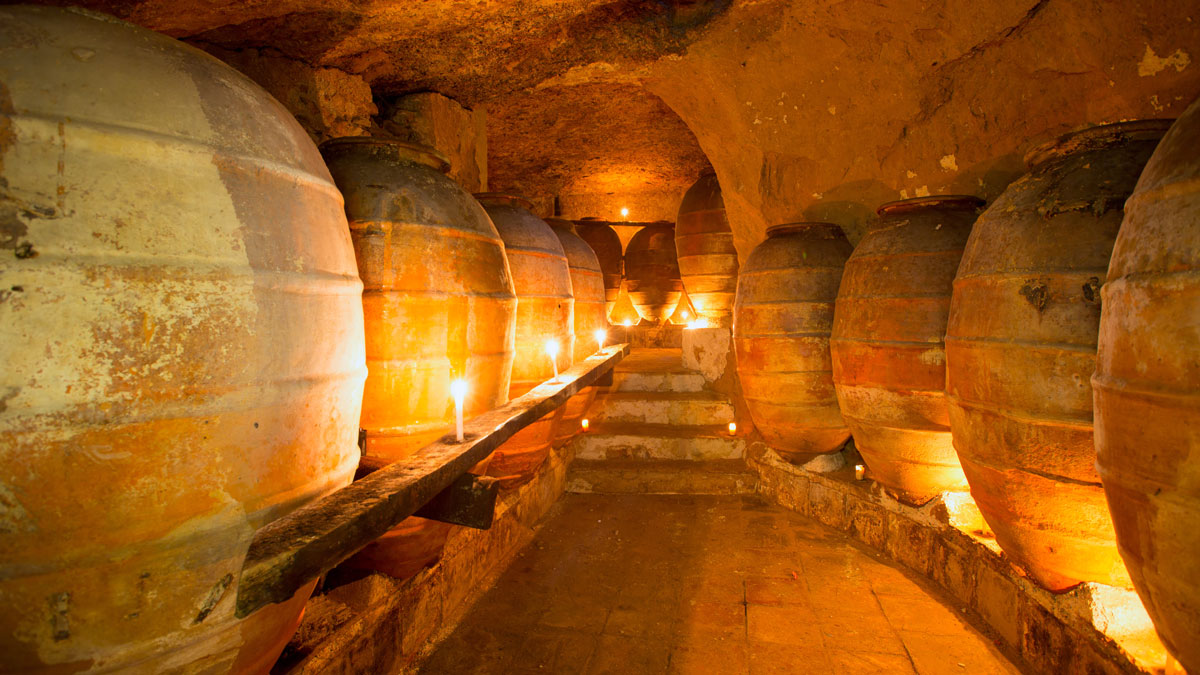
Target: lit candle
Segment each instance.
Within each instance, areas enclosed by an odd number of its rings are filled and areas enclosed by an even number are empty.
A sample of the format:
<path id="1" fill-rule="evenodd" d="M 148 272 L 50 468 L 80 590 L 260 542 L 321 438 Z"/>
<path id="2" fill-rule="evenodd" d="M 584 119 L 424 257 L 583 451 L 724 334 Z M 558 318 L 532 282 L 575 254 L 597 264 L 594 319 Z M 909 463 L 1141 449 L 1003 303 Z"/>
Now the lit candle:
<path id="1" fill-rule="evenodd" d="M 625 207 L 623 207 L 620 211 L 622 217 L 626 219 L 628 218 L 629 213 L 629 209 Z"/>
<path id="2" fill-rule="evenodd" d="M 455 405 L 456 437 L 457 441 L 461 443 L 464 439 L 463 422 L 463 415 L 464 401 L 467 388 L 466 380 L 460 379 L 456 379 L 451 382 L 450 388 Z"/>
<path id="3" fill-rule="evenodd" d="M 589 428 L 589 419 L 585 418 L 584 417 L 581 421 L 581 425 L 582 431 L 587 432 Z"/>
<path id="4" fill-rule="evenodd" d="M 594 335 L 596 340 L 598 344 L 598 351 L 602 351 L 604 347 L 604 343 L 606 336 L 606 331 L 602 329 L 596 330 Z"/>
<path id="5" fill-rule="evenodd" d="M 556 340 L 548 340 L 546 344 L 546 351 L 552 363 L 554 376 L 554 380 L 558 378 L 557 360 L 557 356 L 559 352 L 559 346 Z"/>
<path id="6" fill-rule="evenodd" d="M 737 432 L 737 427 L 736 422 L 729 422 L 728 425 L 728 431 L 730 435 L 735 435 Z"/>
<path id="7" fill-rule="evenodd" d="M 865 466 L 862 464 L 856 464 L 855 467 L 855 476 L 856 480 L 863 480 L 865 476 Z"/>

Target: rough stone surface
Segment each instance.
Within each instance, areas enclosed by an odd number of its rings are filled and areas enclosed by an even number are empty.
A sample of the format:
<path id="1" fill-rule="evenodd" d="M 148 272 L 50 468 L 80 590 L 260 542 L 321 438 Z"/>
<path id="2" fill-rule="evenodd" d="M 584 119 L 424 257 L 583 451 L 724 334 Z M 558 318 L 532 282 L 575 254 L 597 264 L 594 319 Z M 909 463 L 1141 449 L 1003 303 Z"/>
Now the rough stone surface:
<path id="1" fill-rule="evenodd" d="M 425 92 L 394 98 L 383 105 L 381 128 L 388 136 L 434 148 L 449 160 L 451 167 L 448 175 L 471 193 L 488 191 L 486 115 L 482 109 L 469 110 L 441 94 Z"/>
<path id="2" fill-rule="evenodd" d="M 502 99 L 488 107 L 488 135 L 492 147 L 491 160 L 495 168 L 492 178 L 493 187 L 533 197 L 558 196 L 560 214 L 568 219 L 591 216 L 620 221 L 622 206 L 629 209 L 628 218 L 642 221 L 673 220 L 683 193 L 708 162 L 691 132 L 676 115 L 655 96 L 635 84 L 599 83 L 564 87 L 548 87 Z"/>
<path id="3" fill-rule="evenodd" d="M 485 672 L 758 674 L 763 673 L 964 673 L 993 674 L 1021 672 L 971 621 L 975 618 L 922 582 L 853 544 L 851 539 L 808 518 L 745 496 L 567 495 L 534 539 L 452 634 L 421 664 L 422 673 L 474 673 Z"/>
<path id="4" fill-rule="evenodd" d="M 1023 171 L 1020 159 L 1026 148 L 1073 128 L 1131 118 L 1176 116 L 1200 93 L 1200 19 L 1192 4 L 1175 0 L 1116 3 L 1099 0 L 1032 0 L 953 3 L 851 1 L 827 4 L 783 0 L 671 2 L 587 0 L 505 0 L 484 3 L 321 0 L 276 0 L 232 5 L 211 0 L 83 0 L 85 4 L 201 45 L 229 50 L 268 49 L 315 68 L 334 68 L 365 80 L 380 97 L 432 89 L 471 107 L 555 87 L 566 97 L 591 91 L 586 85 L 640 85 L 658 97 L 682 119 L 717 172 L 740 257 L 745 258 L 771 224 L 798 219 L 832 220 L 845 227 L 853 244 L 878 203 L 905 196 L 961 191 L 992 198 Z M 536 141 L 543 157 L 573 154 L 599 119 L 542 132 Z M 591 170 L 581 164 L 563 182 L 588 179 Z M 494 163 L 491 170 L 502 176 L 505 163 Z"/>
<path id="5" fill-rule="evenodd" d="M 899 503 L 873 481 L 854 481 L 852 467 L 822 475 L 784 462 L 761 442 L 749 446 L 746 460 L 759 477 L 758 492 L 770 500 L 848 534 L 877 549 L 917 573 L 937 583 L 955 599 L 984 619 L 1037 673 L 1156 673 L 1166 661 L 1166 652 L 1159 641 L 1137 596 L 1129 591 L 1088 583 L 1062 594 L 1051 594 L 1025 578 L 1001 556 L 994 542 L 954 526 L 949 518 L 958 508 L 939 499 L 918 508 Z"/>
<path id="6" fill-rule="evenodd" d="M 229 50 L 210 45 L 202 45 L 211 53 L 248 76 L 283 104 L 317 143 L 336 137 L 371 135 L 375 127 L 372 119 L 378 112 L 370 86 L 361 77 L 343 72 L 335 68 L 309 65 L 303 61 L 286 57 L 272 49 L 255 49 Z"/>
<path id="7" fill-rule="evenodd" d="M 694 133 L 718 174 L 740 257 L 743 261 L 771 224 L 803 219 L 832 221 L 844 226 L 853 244 L 862 236 L 863 225 L 880 203 L 898 198 L 953 192 L 992 198 L 1023 171 L 1021 156 L 1032 145 L 1078 127 L 1133 118 L 1177 116 L 1200 91 L 1200 32 L 1196 7 L 1170 0 L 1116 4 L 1095 0 L 1031 0 L 973 3 L 799 3 L 780 1 L 736 3 L 682 57 L 661 59 L 649 68 L 643 83 L 675 110 Z"/>
<path id="8" fill-rule="evenodd" d="M 714 383 L 724 375 L 729 364 L 729 355 L 732 346 L 730 329 L 726 327 L 710 327 L 708 328 L 688 328 L 683 330 L 682 349 L 682 363 L 686 368 L 700 372 L 708 383 Z"/>

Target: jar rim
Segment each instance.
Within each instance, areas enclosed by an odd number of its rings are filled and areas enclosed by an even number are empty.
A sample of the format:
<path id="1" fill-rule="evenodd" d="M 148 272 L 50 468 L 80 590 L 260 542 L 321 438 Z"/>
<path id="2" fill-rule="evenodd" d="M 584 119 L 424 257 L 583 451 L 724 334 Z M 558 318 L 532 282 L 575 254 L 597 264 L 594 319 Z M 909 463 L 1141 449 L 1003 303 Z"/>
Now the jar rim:
<path id="1" fill-rule="evenodd" d="M 450 170 L 451 166 L 449 161 L 442 153 L 431 147 L 406 141 L 379 138 L 368 136 L 350 136 L 329 139 L 320 144 L 319 149 L 324 155 L 329 148 L 361 146 L 371 146 L 389 150 L 394 154 L 395 158 L 427 166 L 444 174 Z"/>
<path id="2" fill-rule="evenodd" d="M 473 194 L 474 198 L 483 203 L 497 205 L 504 205 L 518 207 L 532 212 L 534 207 L 532 202 L 528 199 L 522 196 L 504 192 L 482 192 Z"/>
<path id="3" fill-rule="evenodd" d="M 817 232 L 826 233 L 834 236 L 844 234 L 841 226 L 834 223 L 819 221 L 799 221 L 774 225 L 767 228 L 766 235 L 768 237 L 805 232 Z"/>
<path id="4" fill-rule="evenodd" d="M 1078 153 L 1103 149 L 1130 141 L 1159 141 L 1173 123 L 1174 119 L 1142 119 L 1091 126 L 1066 133 L 1050 141 L 1034 146 L 1025 154 L 1024 159 L 1027 168 L 1032 169 L 1049 161 Z"/>
<path id="5" fill-rule="evenodd" d="M 890 201 L 880 205 L 875 212 L 878 216 L 899 214 L 921 209 L 939 207 L 966 210 L 978 209 L 985 204 L 985 200 L 974 195 L 960 194 L 948 194 L 946 195 L 935 195 Z"/>

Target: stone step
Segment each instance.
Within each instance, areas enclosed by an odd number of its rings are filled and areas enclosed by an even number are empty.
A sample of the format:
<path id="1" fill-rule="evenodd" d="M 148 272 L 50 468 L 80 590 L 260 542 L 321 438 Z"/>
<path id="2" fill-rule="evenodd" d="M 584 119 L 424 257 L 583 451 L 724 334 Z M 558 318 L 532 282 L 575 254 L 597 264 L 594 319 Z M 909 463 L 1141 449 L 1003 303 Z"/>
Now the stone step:
<path id="1" fill-rule="evenodd" d="M 725 425 L 734 420 L 734 411 L 730 402 L 715 392 L 600 392 L 587 414 L 592 423 L 607 422 L 611 423 L 624 422 L 666 424 L 681 426 L 716 426 Z"/>
<path id="2" fill-rule="evenodd" d="M 679 392 L 688 393 L 704 391 L 705 378 L 698 372 L 684 368 L 682 361 L 682 351 L 678 349 L 635 349 L 615 367 L 611 390 L 621 392 Z"/>
<path id="3" fill-rule="evenodd" d="M 577 459 L 573 463 L 567 477 L 567 491 L 577 493 L 614 494 L 678 494 L 721 495 L 754 494 L 756 477 L 742 460 L 715 460 L 703 461 L 681 460 L 593 460 Z"/>
<path id="4" fill-rule="evenodd" d="M 725 426 L 685 426 L 621 422 L 592 423 L 589 432 L 575 437 L 577 459 L 630 459 L 697 460 L 737 459 L 744 457 L 745 443 L 740 437 L 730 437 Z"/>

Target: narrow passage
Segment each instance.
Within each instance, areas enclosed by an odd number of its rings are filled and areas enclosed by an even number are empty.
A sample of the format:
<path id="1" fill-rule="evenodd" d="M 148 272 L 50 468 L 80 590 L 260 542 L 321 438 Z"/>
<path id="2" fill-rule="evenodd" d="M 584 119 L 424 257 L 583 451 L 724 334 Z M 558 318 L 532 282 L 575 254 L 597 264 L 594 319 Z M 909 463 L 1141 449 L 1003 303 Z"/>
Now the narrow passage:
<path id="1" fill-rule="evenodd" d="M 423 673 L 859 673 L 982 674 L 1019 672 L 985 635 L 968 624 L 960 610 L 843 535 L 801 515 L 770 505 L 750 496 L 619 495 L 566 494 L 536 536 L 448 639 L 442 642 L 421 668 Z"/>

